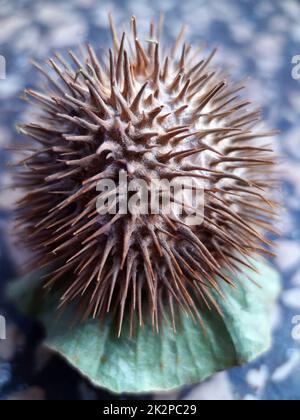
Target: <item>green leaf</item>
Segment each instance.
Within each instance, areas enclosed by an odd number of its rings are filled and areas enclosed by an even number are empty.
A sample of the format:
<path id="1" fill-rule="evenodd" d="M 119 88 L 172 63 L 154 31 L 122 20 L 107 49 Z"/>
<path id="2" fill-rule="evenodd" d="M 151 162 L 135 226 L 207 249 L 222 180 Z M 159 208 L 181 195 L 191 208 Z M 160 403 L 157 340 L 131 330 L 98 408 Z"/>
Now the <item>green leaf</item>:
<path id="1" fill-rule="evenodd" d="M 260 274 L 246 271 L 235 280 L 238 285 L 236 291 L 225 286 L 226 300 L 217 298 L 224 314 L 223 319 L 213 311 L 206 311 L 203 315 L 206 333 L 189 318 L 181 314 L 179 327 L 176 336 L 170 325 L 164 324 L 160 335 L 153 334 L 151 327 L 146 325 L 144 329 L 137 329 L 136 337 L 130 340 L 126 323 L 121 339 L 116 337 L 116 329 L 109 317 L 101 325 L 96 321 L 91 320 L 71 328 L 70 320 L 74 318 L 72 307 L 59 318 L 54 315 L 58 300 L 53 297 L 47 299 L 47 304 L 41 307 L 29 296 L 35 294 L 40 282 L 39 278 L 31 279 L 15 284 L 13 293 L 19 302 L 25 303 L 27 313 L 36 314 L 46 327 L 47 333 L 46 346 L 63 356 L 66 360 L 97 386 L 103 387 L 118 393 L 125 392 L 135 393 L 174 389 L 184 385 L 203 381 L 216 372 L 252 361 L 267 350 L 271 343 L 270 311 L 280 291 L 280 282 L 277 273 L 264 262 L 254 262 Z M 261 287 L 253 283 L 258 283 Z"/>

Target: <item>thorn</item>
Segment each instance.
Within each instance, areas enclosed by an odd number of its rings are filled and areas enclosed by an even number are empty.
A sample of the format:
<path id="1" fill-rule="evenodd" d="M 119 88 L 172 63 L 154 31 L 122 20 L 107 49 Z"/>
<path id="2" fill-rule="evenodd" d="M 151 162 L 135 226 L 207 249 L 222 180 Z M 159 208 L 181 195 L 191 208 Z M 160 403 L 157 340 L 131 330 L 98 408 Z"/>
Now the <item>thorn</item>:
<path id="1" fill-rule="evenodd" d="M 180 60 L 178 65 L 179 69 L 184 68 L 185 64 L 186 52 L 186 44 L 184 44 L 182 50 L 182 52 Z"/>
<path id="2" fill-rule="evenodd" d="M 159 50 L 159 43 L 157 42 L 155 46 L 154 61 L 154 68 L 152 77 L 154 85 L 155 84 L 159 83 L 158 82 L 160 70 Z"/>
<path id="3" fill-rule="evenodd" d="M 118 51 L 119 47 L 119 43 L 118 36 L 116 31 L 114 22 L 113 17 L 111 11 L 108 16 L 109 20 L 109 24 L 112 38 L 114 47 L 115 52 L 116 51 Z"/>
<path id="4" fill-rule="evenodd" d="M 102 84 L 103 82 L 103 78 L 101 66 L 97 58 L 96 54 L 94 50 L 89 43 L 88 45 L 87 43 L 87 47 L 90 59 L 93 66 L 95 70 L 96 76 L 97 74 L 98 79 Z"/>
<path id="5" fill-rule="evenodd" d="M 159 117 L 158 116 L 158 120 L 157 118 L 158 122 L 160 125 L 163 124 L 164 121 L 171 115 L 173 114 L 170 112 L 168 113 L 167 113 Z"/>
<path id="6" fill-rule="evenodd" d="M 146 99 L 145 101 L 145 105 L 148 106 L 153 106 L 154 102 L 154 97 L 152 92 Z"/>
<path id="7" fill-rule="evenodd" d="M 136 47 L 137 61 L 137 68 L 138 72 L 145 72 L 149 65 L 149 61 L 145 52 L 138 39 L 135 42 Z"/>
<path id="8" fill-rule="evenodd" d="M 180 72 L 175 78 L 174 80 L 168 88 L 169 93 L 171 93 L 175 91 L 176 91 L 176 90 L 180 84 L 181 81 L 183 76 Z"/>
<path id="9" fill-rule="evenodd" d="M 188 79 L 184 86 L 177 96 L 174 101 L 175 103 L 184 100 L 186 94 L 189 88 L 191 81 L 191 79 Z"/>
<path id="10" fill-rule="evenodd" d="M 146 82 L 141 88 L 140 90 L 133 101 L 130 108 L 133 113 L 140 113 L 139 105 L 140 105 L 144 91 L 148 84 L 148 82 Z"/>
<path id="11" fill-rule="evenodd" d="M 117 83 L 120 83 L 121 77 L 121 71 L 123 58 L 124 50 L 124 44 L 126 33 L 125 35 L 125 31 L 122 36 L 122 38 L 118 54 L 117 62 L 116 67 L 116 79 Z"/>
<path id="12" fill-rule="evenodd" d="M 164 65 L 163 67 L 163 71 L 161 75 L 161 80 L 165 83 L 168 77 L 169 73 L 169 58 L 168 55 L 165 59 Z"/>
<path id="13" fill-rule="evenodd" d="M 195 114 L 201 112 L 210 101 L 215 97 L 216 97 L 219 92 L 226 86 L 226 82 L 221 82 L 216 86 L 207 94 L 204 95 L 200 100 L 200 105 L 196 108 L 195 113 Z"/>
<path id="14" fill-rule="evenodd" d="M 164 106 L 162 106 L 164 105 L 160 106 L 149 112 L 147 115 L 149 122 L 152 122 L 161 111 L 163 110 Z"/>
<path id="15" fill-rule="evenodd" d="M 187 131 L 189 131 L 189 128 L 181 128 L 176 130 L 175 130 L 165 134 L 159 136 L 158 138 L 159 142 L 163 143 L 167 143 L 168 141 L 174 137 Z"/>
<path id="16" fill-rule="evenodd" d="M 171 51 L 171 55 L 174 57 L 175 54 L 178 49 L 179 46 L 185 35 L 187 29 L 185 25 L 183 25 L 176 39 Z"/>
<path id="17" fill-rule="evenodd" d="M 131 20 L 132 26 L 132 30 L 134 41 L 138 39 L 137 24 L 136 17 L 134 16 L 132 16 Z"/>
<path id="18" fill-rule="evenodd" d="M 130 70 L 128 56 L 126 50 L 125 49 L 124 53 L 123 74 L 124 72 L 124 84 L 123 95 L 126 99 L 127 100 L 131 98 L 133 94 L 133 84 Z"/>
<path id="19" fill-rule="evenodd" d="M 112 117 L 113 114 L 112 113 L 107 104 L 106 104 L 101 96 L 101 95 L 92 84 L 88 83 L 87 83 L 91 95 L 94 99 L 96 102 L 96 103 L 100 109 L 104 114 L 104 116 Z"/>

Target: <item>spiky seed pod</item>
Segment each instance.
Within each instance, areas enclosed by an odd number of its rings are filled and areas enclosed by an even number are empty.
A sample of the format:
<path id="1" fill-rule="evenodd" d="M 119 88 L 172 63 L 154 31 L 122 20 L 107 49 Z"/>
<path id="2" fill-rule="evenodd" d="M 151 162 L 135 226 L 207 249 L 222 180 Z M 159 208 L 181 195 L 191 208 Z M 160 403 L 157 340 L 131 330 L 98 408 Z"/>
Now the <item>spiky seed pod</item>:
<path id="1" fill-rule="evenodd" d="M 222 294 L 222 282 L 233 284 L 224 271 L 235 273 L 241 263 L 249 267 L 248 257 L 269 252 L 264 233 L 271 230 L 274 203 L 267 197 L 273 188 L 272 173 L 273 153 L 262 139 L 271 136 L 272 132 L 259 132 L 256 128 L 261 111 L 249 109 L 249 102 L 239 98 L 242 84 L 234 85 L 220 72 L 210 67 L 215 51 L 205 58 L 199 58 L 200 51 L 183 42 L 184 32 L 180 33 L 172 49 L 164 49 L 152 23 L 149 41 L 145 44 L 139 39 L 136 20 L 132 17 L 132 35 L 118 35 L 110 19 L 114 47 L 99 59 L 90 44 L 80 57 L 71 51 L 69 62 L 58 54 L 47 62 L 52 70 L 48 71 L 35 63 L 35 67 L 47 78 L 47 91 L 26 90 L 26 98 L 40 111 L 36 122 L 20 126 L 21 132 L 35 140 L 37 147 L 25 146 L 30 155 L 21 162 L 16 177 L 25 194 L 18 204 L 17 216 L 20 228 L 20 237 L 34 253 L 32 265 L 53 267 L 44 285 L 46 290 L 57 289 L 61 291 L 61 308 L 77 300 L 81 318 L 101 318 L 110 310 L 117 318 L 120 335 L 125 314 L 131 318 L 131 332 L 150 315 L 154 329 L 159 331 L 159 320 L 169 314 L 176 330 L 176 311 L 180 310 L 202 323 L 201 311 L 205 307 L 220 311 L 211 291 Z M 133 214 L 99 215 L 95 204 L 101 194 L 96 190 L 99 180 L 109 178 L 117 183 L 121 170 L 126 170 L 129 180 L 142 179 L 148 183 L 154 178 L 171 180 L 178 176 L 202 180 L 204 187 L 204 219 L 202 224 L 191 226 L 175 214 Z"/>

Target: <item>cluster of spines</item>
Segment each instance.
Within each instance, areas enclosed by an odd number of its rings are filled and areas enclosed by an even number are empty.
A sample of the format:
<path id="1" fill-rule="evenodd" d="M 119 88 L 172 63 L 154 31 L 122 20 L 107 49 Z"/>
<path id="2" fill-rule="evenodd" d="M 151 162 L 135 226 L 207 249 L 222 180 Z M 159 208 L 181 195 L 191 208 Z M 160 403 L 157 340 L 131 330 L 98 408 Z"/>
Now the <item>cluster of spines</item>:
<path id="1" fill-rule="evenodd" d="M 147 49 L 140 42 L 135 18 L 132 18 L 132 42 L 124 32 L 120 40 L 110 18 L 113 46 L 101 63 L 92 47 L 88 45 L 82 58 L 70 51 L 71 64 L 59 54 L 48 62 L 53 73 L 34 62 L 35 67 L 48 79 L 49 92 L 26 91 L 26 99 L 42 109 L 37 122 L 20 127 L 21 132 L 33 138 L 40 146 L 36 148 L 25 146 L 30 155 L 19 163 L 16 183 L 27 192 L 18 204 L 18 216 L 23 238 L 34 252 L 33 265 L 56 267 L 45 284 L 46 290 L 61 289 L 61 308 L 78 299 L 80 318 L 85 319 L 91 316 L 99 319 L 112 310 L 118 318 L 118 332 L 120 336 L 125 313 L 130 317 L 130 331 L 134 331 L 136 318 L 143 325 L 146 312 L 150 314 L 154 329 L 158 331 L 160 318 L 170 318 L 176 331 L 176 307 L 202 324 L 201 312 L 205 306 L 221 312 L 213 293 L 222 294 L 222 281 L 232 285 L 231 275 L 241 270 L 241 265 L 253 268 L 248 258 L 258 253 L 270 253 L 263 231 L 273 231 L 270 221 L 273 217 L 275 204 L 267 197 L 273 187 L 272 172 L 274 157 L 270 148 L 262 143 L 262 138 L 272 136 L 272 132 L 261 133 L 254 130 L 260 116 L 260 110 L 248 110 L 249 102 L 238 97 L 243 85 L 232 85 L 222 73 L 209 67 L 216 50 L 205 59 L 197 61 L 199 53 L 183 42 L 183 29 L 169 52 L 164 52 L 152 22 Z M 117 181 L 120 170 L 126 170 L 130 178 L 143 179 L 150 183 L 153 177 L 172 180 L 176 177 L 192 177 L 203 181 L 205 194 L 204 221 L 200 226 L 189 226 L 175 215 L 128 215 L 100 216 L 95 206 L 99 195 L 96 190 L 98 181 L 107 178 Z"/>

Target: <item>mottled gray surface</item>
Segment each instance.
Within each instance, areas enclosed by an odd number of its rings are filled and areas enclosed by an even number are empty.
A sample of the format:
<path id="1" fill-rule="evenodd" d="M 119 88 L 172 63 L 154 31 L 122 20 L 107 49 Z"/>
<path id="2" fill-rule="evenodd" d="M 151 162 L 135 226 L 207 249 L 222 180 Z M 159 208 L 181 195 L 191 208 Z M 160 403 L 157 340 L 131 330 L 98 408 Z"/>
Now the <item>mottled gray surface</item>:
<path id="1" fill-rule="evenodd" d="M 277 139 L 278 151 L 283 155 L 284 200 L 288 210 L 282 215 L 280 226 L 284 234 L 278 241 L 278 257 L 274 263 L 282 274 L 285 289 L 274 317 L 275 334 L 272 350 L 252 365 L 215 376 L 208 382 L 169 396 L 202 399 L 300 399 L 300 343 L 291 320 L 300 313 L 300 138 L 298 133 L 300 122 L 300 81 L 292 79 L 292 57 L 300 53 L 300 2 L 296 0 L 189 0 L 182 1 L 140 0 L 111 1 L 103 0 L 44 1 L 23 0 L 1 0 L 0 5 L 0 52 L 7 60 L 7 80 L 0 80 L 0 148 L 9 145 L 15 136 L 14 123 L 25 118 L 24 106 L 18 98 L 20 91 L 35 82 L 35 75 L 27 62 L 31 56 L 43 61 L 51 51 L 73 47 L 88 40 L 96 46 L 104 45 L 108 41 L 107 22 L 107 12 L 112 10 L 119 27 L 134 13 L 138 18 L 141 29 L 148 25 L 149 17 L 158 17 L 160 10 L 166 13 L 166 35 L 173 39 L 182 23 L 187 23 L 189 39 L 196 43 L 206 41 L 210 47 L 217 45 L 221 48 L 218 60 L 229 68 L 235 80 L 250 75 L 248 92 L 251 98 L 263 105 L 265 117 L 269 128 L 278 128 L 283 132 Z M 4 398 L 80 398 L 93 399 L 106 397 L 84 382 L 64 363 L 35 348 L 35 343 L 39 338 L 39 331 L 31 324 L 19 318 L 18 327 L 8 326 L 10 340 L 0 342 L 0 395 Z M 12 261 L 7 226 L 13 196 L 3 189 L 0 193 L 0 290 L 4 283 L 16 275 L 16 268 Z M 8 176 L 2 168 L 0 181 L 2 186 L 8 184 Z M 7 153 L 0 151 L 0 166 L 7 160 Z M 39 352 L 38 357 L 33 352 Z"/>

